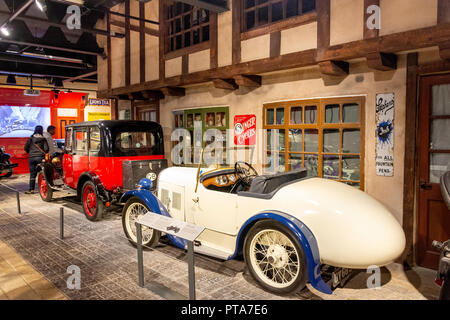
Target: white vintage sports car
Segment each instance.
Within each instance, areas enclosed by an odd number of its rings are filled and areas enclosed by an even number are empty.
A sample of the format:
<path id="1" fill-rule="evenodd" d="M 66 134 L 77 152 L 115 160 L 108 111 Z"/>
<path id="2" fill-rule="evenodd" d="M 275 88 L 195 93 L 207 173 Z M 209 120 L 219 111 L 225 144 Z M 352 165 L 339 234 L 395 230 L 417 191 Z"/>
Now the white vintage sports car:
<path id="1" fill-rule="evenodd" d="M 203 170 L 193 168 L 171 167 L 161 172 L 158 178 L 157 190 L 158 200 L 149 190 L 150 181 L 143 179 L 139 188 L 123 195 L 122 202 L 126 202 L 122 219 L 125 235 L 136 245 L 136 233 L 135 222 L 138 216 L 149 211 L 205 227 L 205 231 L 200 235 L 195 244 L 195 252 L 227 260 L 242 254 L 253 277 L 266 289 L 276 293 L 288 293 L 302 289 L 308 280 L 318 291 L 331 294 L 331 290 L 321 277 L 321 264 L 344 268 L 363 269 L 373 265 L 381 267 L 390 263 L 400 256 L 405 246 L 405 238 L 402 228 L 386 207 L 365 193 L 346 184 L 324 179 L 307 177 L 306 169 L 274 175 L 259 175 L 252 166 L 244 162 L 237 162 L 234 168 Z M 161 235 L 159 231 L 143 227 L 143 244 L 149 246 L 156 245 Z M 169 239 L 180 248 L 186 248 L 186 241 L 168 234 Z"/>

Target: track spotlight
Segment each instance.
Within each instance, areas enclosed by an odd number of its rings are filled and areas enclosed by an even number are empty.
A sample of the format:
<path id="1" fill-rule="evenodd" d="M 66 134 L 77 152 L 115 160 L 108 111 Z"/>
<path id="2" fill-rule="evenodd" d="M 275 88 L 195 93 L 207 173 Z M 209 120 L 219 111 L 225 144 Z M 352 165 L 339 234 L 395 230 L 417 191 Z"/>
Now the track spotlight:
<path id="1" fill-rule="evenodd" d="M 63 87 L 63 83 L 61 79 L 57 78 L 53 78 L 51 82 L 51 84 L 52 84 L 56 87 Z"/>
<path id="2" fill-rule="evenodd" d="M 16 84 L 16 79 L 14 75 L 8 75 L 7 78 L 6 83 L 9 84 Z"/>
<path id="3" fill-rule="evenodd" d="M 1 33 L 5 36 L 10 36 L 10 33 L 7 27 L 2 27 L 1 29 Z"/>
<path id="4" fill-rule="evenodd" d="M 47 8 L 45 0 L 35 0 L 36 5 L 39 9 L 39 10 L 43 12 L 47 10 L 45 9 Z"/>

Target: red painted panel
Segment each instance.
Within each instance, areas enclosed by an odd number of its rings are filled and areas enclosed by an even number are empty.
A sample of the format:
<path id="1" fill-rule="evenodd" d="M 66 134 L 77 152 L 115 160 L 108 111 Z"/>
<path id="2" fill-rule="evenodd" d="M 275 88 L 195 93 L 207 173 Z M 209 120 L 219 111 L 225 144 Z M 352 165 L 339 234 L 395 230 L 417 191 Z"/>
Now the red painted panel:
<path id="1" fill-rule="evenodd" d="M 123 161 L 138 160 L 160 160 L 164 159 L 164 155 L 142 156 L 118 157 L 113 157 L 77 156 L 79 155 L 71 156 L 66 154 L 64 157 L 64 167 L 66 183 L 72 188 L 76 188 L 76 182 L 81 174 L 89 170 L 93 172 L 100 177 L 100 179 L 107 190 L 112 190 L 118 187 L 123 188 L 123 174 L 122 163 Z M 74 167 L 79 169 L 73 170 Z M 74 170 L 75 172 L 71 174 Z"/>

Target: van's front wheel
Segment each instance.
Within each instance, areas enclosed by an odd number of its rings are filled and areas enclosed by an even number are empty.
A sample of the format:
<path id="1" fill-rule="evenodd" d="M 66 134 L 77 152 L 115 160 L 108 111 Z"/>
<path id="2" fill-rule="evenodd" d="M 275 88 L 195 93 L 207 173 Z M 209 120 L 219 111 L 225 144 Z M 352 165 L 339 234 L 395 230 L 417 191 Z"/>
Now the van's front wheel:
<path id="1" fill-rule="evenodd" d="M 124 233 L 131 243 L 135 246 L 137 245 L 137 239 L 136 226 L 135 224 L 139 216 L 141 216 L 150 211 L 144 202 L 140 198 L 136 197 L 131 197 L 126 203 L 123 209 L 122 216 L 122 222 Z M 142 226 L 142 245 L 149 247 L 153 247 L 157 245 L 161 236 L 161 232 L 144 226 Z"/>
<path id="2" fill-rule="evenodd" d="M 87 181 L 83 186 L 81 196 L 82 204 L 85 215 L 88 220 L 93 221 L 101 220 L 105 209 L 105 205 L 99 197 L 94 184 L 92 181 Z"/>

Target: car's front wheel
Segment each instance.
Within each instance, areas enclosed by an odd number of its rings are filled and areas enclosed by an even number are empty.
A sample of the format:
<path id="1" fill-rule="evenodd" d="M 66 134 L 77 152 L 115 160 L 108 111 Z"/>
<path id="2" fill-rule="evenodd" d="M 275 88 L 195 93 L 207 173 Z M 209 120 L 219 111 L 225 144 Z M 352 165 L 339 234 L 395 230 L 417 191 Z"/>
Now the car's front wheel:
<path id="1" fill-rule="evenodd" d="M 46 180 L 43 172 L 41 170 L 38 175 L 38 182 L 39 192 L 40 196 L 43 201 L 50 202 L 52 199 L 53 194 L 53 190 L 51 188 L 48 184 Z"/>
<path id="2" fill-rule="evenodd" d="M 94 184 L 92 181 L 87 181 L 83 186 L 81 196 L 83 210 L 87 219 L 93 221 L 101 220 L 105 209 L 105 205 L 99 197 Z"/>
<path id="3" fill-rule="evenodd" d="M 263 220 L 255 224 L 249 232 L 246 237 L 244 245 L 244 259 L 249 270 L 252 275 L 265 289 L 278 294 L 286 294 L 298 291 L 305 287 L 307 276 L 306 258 L 302 247 L 297 239 L 287 227 L 277 222 L 273 221 Z"/>
<path id="4" fill-rule="evenodd" d="M 135 224 L 139 216 L 143 215 L 150 211 L 146 204 L 138 197 L 131 197 L 126 203 L 123 209 L 122 214 L 122 222 L 124 233 L 131 243 L 135 246 L 137 245 L 137 239 L 136 226 Z M 153 247 L 157 245 L 161 236 L 161 232 L 145 226 L 142 226 L 142 245 L 149 247 Z"/>

